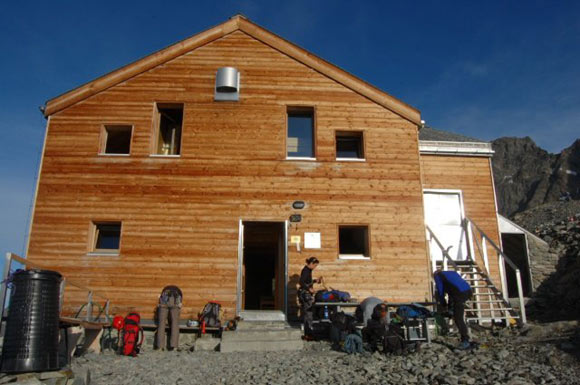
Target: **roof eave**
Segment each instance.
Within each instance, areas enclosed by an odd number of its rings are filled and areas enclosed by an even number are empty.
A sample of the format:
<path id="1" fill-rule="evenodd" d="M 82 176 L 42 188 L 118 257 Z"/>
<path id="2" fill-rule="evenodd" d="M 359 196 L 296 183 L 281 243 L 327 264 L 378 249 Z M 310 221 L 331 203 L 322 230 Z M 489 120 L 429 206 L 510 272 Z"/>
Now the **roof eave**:
<path id="1" fill-rule="evenodd" d="M 465 156 L 469 156 L 492 157 L 495 152 L 493 151 L 491 143 L 483 142 L 464 142 L 442 141 L 435 141 L 419 140 L 419 149 L 421 154 L 430 155 L 444 155 Z"/>

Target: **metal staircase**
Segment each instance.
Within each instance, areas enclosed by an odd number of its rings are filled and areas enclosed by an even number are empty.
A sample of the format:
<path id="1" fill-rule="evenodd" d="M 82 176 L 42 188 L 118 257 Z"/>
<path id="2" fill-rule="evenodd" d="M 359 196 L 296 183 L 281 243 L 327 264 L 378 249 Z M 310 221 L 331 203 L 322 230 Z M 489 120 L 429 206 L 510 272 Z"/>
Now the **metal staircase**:
<path id="1" fill-rule="evenodd" d="M 487 274 L 474 262 L 470 261 L 466 263 L 456 264 L 456 270 L 471 286 L 473 290 L 473 296 L 471 300 L 466 302 L 466 320 L 480 322 L 495 322 L 504 321 L 508 324 L 512 319 L 518 322 L 521 318 L 519 312 L 512 307 L 509 302 L 503 298 L 503 293 L 497 289 Z"/>
<path id="2" fill-rule="evenodd" d="M 521 276 L 518 268 L 488 236 L 476 225 L 466 217 L 462 225 L 462 235 L 466 235 L 468 246 L 468 254 L 466 260 L 462 261 L 453 260 L 448 252 L 452 246 L 446 248 L 439 240 L 432 230 L 426 225 L 427 238 L 430 244 L 437 244 L 443 256 L 443 261 L 431 260 L 433 271 L 439 268 L 446 270 L 455 270 L 470 284 L 473 290 L 473 298 L 466 303 L 466 318 L 467 322 L 490 323 L 504 322 L 507 327 L 512 322 L 516 322 L 521 325 L 526 323 L 526 317 L 523 296 Z M 518 285 L 519 301 L 520 309 L 515 309 L 508 300 L 505 267 L 514 269 Z M 496 254 L 502 290 L 492 281 L 489 265 L 489 258 L 490 251 Z"/>

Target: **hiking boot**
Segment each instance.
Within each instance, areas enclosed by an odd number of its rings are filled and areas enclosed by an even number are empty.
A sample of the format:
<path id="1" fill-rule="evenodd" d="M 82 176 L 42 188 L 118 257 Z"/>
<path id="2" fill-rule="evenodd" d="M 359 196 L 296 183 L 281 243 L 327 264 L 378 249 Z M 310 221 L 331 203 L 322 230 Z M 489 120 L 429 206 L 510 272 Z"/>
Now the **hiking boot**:
<path id="1" fill-rule="evenodd" d="M 463 341 L 458 345 L 457 349 L 460 350 L 467 350 L 471 348 L 471 343 L 468 341 Z"/>
<path id="2" fill-rule="evenodd" d="M 313 337 L 309 335 L 304 335 L 303 337 L 302 335 L 302 340 L 306 341 L 310 342 L 308 341 L 313 341 L 315 340 L 314 337 Z"/>

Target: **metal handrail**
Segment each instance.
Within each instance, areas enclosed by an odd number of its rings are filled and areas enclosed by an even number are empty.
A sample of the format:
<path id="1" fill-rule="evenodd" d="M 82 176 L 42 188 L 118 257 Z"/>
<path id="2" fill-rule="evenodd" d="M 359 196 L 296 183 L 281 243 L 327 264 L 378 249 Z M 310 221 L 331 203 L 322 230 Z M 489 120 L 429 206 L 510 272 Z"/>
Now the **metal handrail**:
<path id="1" fill-rule="evenodd" d="M 489 275 L 489 268 L 487 260 L 487 244 L 491 245 L 497 254 L 500 273 L 500 277 L 502 284 L 504 300 L 508 301 L 507 286 L 507 282 L 503 266 L 503 262 L 505 262 L 515 271 L 518 293 L 518 298 L 520 306 L 521 321 L 525 324 L 527 322 L 526 313 L 524 302 L 521 274 L 520 270 L 492 239 L 475 223 L 468 218 L 465 218 L 465 226 L 471 226 L 477 230 L 482 241 L 482 246 L 477 242 L 476 237 L 473 237 L 476 242 L 479 251 L 484 259 L 485 266 L 487 270 L 487 274 Z"/>
<path id="2" fill-rule="evenodd" d="M 448 252 L 448 251 L 450 247 L 446 249 L 445 248 L 428 225 L 424 225 L 429 233 L 430 237 L 434 240 L 441 250 L 444 257 L 445 258 L 450 262 L 452 266 L 456 269 L 458 268 L 456 263 L 455 262 L 451 257 Z"/>
<path id="3" fill-rule="evenodd" d="M 63 280 L 61 284 L 60 293 L 60 303 L 63 304 L 65 286 L 69 285 L 87 292 L 87 302 L 82 305 L 79 311 L 74 319 L 82 320 L 79 318 L 75 318 L 80 315 L 80 311 L 85 307 L 86 313 L 84 321 L 92 322 L 99 318 L 93 317 L 93 307 L 95 303 L 101 310 L 97 317 L 100 317 L 104 310 L 105 320 L 108 322 L 110 318 L 109 316 L 110 300 L 105 296 L 73 280 L 70 280 L 63 276 Z M 47 267 L 32 262 L 13 253 L 7 252 L 6 257 L 2 281 L 0 285 L 0 316 L 3 318 L 4 314 L 7 290 L 7 279 L 10 273 L 12 262 L 15 261 L 23 265 L 27 268 L 47 269 Z M 104 300 L 103 305 L 93 300 L 94 297 L 98 297 Z"/>

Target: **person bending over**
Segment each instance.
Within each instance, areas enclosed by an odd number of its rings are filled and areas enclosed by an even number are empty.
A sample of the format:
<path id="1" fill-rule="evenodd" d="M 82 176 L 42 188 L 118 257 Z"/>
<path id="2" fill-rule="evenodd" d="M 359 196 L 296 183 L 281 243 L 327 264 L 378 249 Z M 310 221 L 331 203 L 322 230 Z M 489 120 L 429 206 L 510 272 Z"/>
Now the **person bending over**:
<path id="1" fill-rule="evenodd" d="M 471 345 L 469 337 L 468 330 L 464 317 L 466 301 L 472 297 L 472 289 L 468 283 L 455 271 L 445 271 L 437 270 L 434 274 L 437 292 L 437 300 L 442 306 L 447 307 L 447 303 L 445 299 L 445 294 L 449 295 L 449 302 L 453 303 L 453 319 L 457 327 L 461 337 L 461 342 L 458 348 L 463 350 L 468 349 Z"/>
<path id="2" fill-rule="evenodd" d="M 164 287 L 159 297 L 158 314 L 158 327 L 156 337 L 156 349 L 165 349 L 165 333 L 166 323 L 169 314 L 170 324 L 170 338 L 169 351 L 178 348 L 179 342 L 179 331 L 180 333 L 179 321 L 183 295 L 181 290 L 176 286 L 171 285 Z"/>

